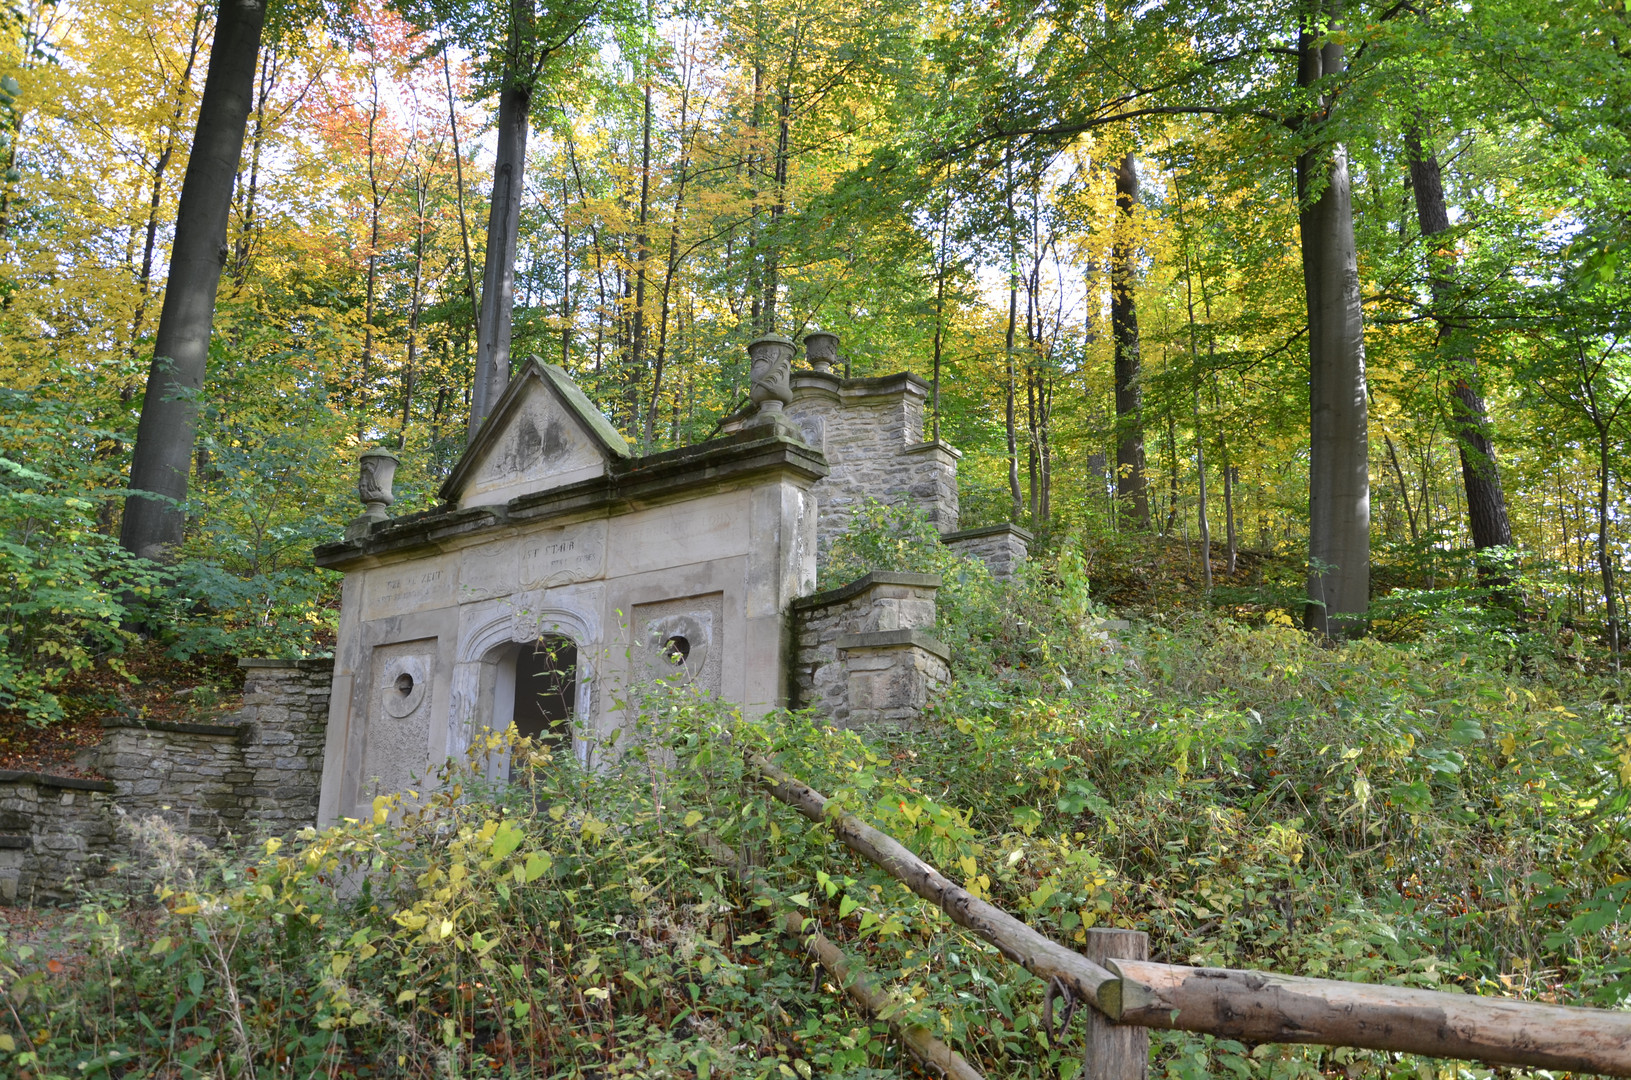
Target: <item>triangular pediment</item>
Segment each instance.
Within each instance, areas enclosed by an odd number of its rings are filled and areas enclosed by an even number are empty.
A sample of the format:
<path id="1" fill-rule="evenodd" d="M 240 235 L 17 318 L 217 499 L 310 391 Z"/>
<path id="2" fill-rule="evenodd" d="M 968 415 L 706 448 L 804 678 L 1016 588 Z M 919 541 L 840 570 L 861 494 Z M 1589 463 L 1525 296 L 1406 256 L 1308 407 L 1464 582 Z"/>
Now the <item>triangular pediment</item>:
<path id="1" fill-rule="evenodd" d="M 605 475 L 609 461 L 631 457 L 627 442 L 562 369 L 532 357 L 515 374 L 476 437 L 460 459 L 440 493 L 443 500 L 463 508 L 504 503 L 517 497 Z"/>

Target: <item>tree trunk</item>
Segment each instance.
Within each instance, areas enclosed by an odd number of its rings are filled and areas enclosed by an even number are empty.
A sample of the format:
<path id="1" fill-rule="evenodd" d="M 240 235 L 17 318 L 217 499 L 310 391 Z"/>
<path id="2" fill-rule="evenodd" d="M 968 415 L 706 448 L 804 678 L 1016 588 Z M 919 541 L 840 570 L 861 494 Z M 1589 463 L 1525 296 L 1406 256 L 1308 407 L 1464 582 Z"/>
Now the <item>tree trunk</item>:
<path id="1" fill-rule="evenodd" d="M 524 192 L 524 173 L 532 87 L 520 79 L 523 24 L 532 21 L 532 0 L 512 0 L 504 86 L 499 98 L 497 150 L 478 318 L 478 344 L 468 437 L 472 442 L 509 380 L 515 268 L 520 211 Z"/>
<path id="2" fill-rule="evenodd" d="M 133 455 L 130 484 L 121 531 L 121 545 L 139 556 L 155 559 L 182 540 L 185 522 L 183 509 L 197 420 L 197 394 L 204 380 L 216 294 L 226 258 L 226 237 L 234 185 L 254 93 L 255 73 L 265 10 L 262 0 L 222 0 L 194 140 L 180 195 L 168 281 Z"/>
<path id="3" fill-rule="evenodd" d="M 629 378 L 630 385 L 631 427 L 638 439 L 640 433 L 638 389 L 645 357 L 647 332 L 646 317 L 646 299 L 650 252 L 649 220 L 652 129 L 652 93 L 650 60 L 647 56 L 644 82 L 638 230 L 636 238 L 636 273 Z M 654 410 L 660 387 L 654 382 L 652 397 Z M 648 438 L 643 442 L 649 448 L 649 427 Z M 650 17 L 649 3 L 646 16 Z"/>
<path id="4" fill-rule="evenodd" d="M 1511 528 L 1480 386 L 1478 370 L 1469 345 L 1448 312 L 1455 292 L 1453 253 L 1436 250 L 1429 239 L 1450 229 L 1437 156 L 1423 150 L 1420 123 L 1413 123 L 1405 132 L 1410 174 L 1421 235 L 1427 243 L 1434 311 L 1440 355 L 1448 361 L 1452 378 L 1450 426 L 1459 450 L 1466 498 L 1469 529 L 1476 549 L 1512 546 Z M 1490 569 L 1480 562 L 1481 574 Z"/>
<path id="5" fill-rule="evenodd" d="M 152 277 L 165 175 L 180 134 L 182 115 L 191 85 L 192 74 L 201 45 L 202 29 L 209 10 L 207 4 L 199 4 L 195 10 L 195 17 L 186 64 L 179 78 L 166 136 L 153 168 L 141 267 L 138 280 L 138 300 L 132 319 L 129 342 L 129 351 L 134 359 L 150 301 Z M 127 401 L 134 396 L 134 386 L 129 384 L 121 394 L 122 400 Z"/>
<path id="6" fill-rule="evenodd" d="M 424 251 L 424 242 L 427 225 L 426 213 L 429 175 L 417 175 L 415 179 L 415 233 L 413 270 L 411 280 L 410 304 L 403 386 L 403 402 L 401 426 L 398 442 L 398 450 L 405 450 L 415 387 L 419 328 L 422 314 Z"/>
<path id="7" fill-rule="evenodd" d="M 1211 552 L 1211 535 L 1208 514 L 1208 495 L 1206 467 L 1200 405 L 1199 385 L 1197 380 L 1193 388 L 1193 397 L 1198 485 L 1197 521 L 1201 550 L 1204 587 L 1209 594 L 1214 585 L 1210 560 Z"/>
<path id="8" fill-rule="evenodd" d="M 1017 315 L 1018 276 L 1015 225 L 1012 195 L 1013 178 L 1011 150 L 1005 158 L 1006 188 L 1006 204 L 1009 232 L 1009 311 L 1005 342 L 1006 368 L 1006 389 L 1005 416 L 1008 462 L 1008 473 L 1011 502 L 1011 520 L 1018 521 L 1022 519 L 1023 513 L 1018 467 L 1016 421 L 1016 366 L 1014 353 Z"/>
<path id="9" fill-rule="evenodd" d="M 375 307 L 377 298 L 379 247 L 383 203 L 388 193 L 380 187 L 380 171 L 376 141 L 380 109 L 377 67 L 370 67 L 370 78 L 372 93 L 367 128 L 367 166 L 370 197 L 369 247 L 366 266 L 361 367 L 356 399 L 353 405 L 357 407 L 357 436 L 360 442 L 368 424 L 368 403 L 372 379 Z"/>
<path id="10" fill-rule="evenodd" d="M 679 130 L 681 139 L 681 156 L 677 171 L 676 188 L 670 223 L 665 271 L 659 309 L 658 343 L 653 372 L 653 390 L 646 425 L 645 444 L 651 446 L 656 438 L 659 404 L 668 357 L 668 329 L 672 312 L 673 290 L 682 256 L 680 245 L 685 200 L 695 138 L 700 133 L 701 119 L 697 121 L 695 132 L 688 128 L 691 81 L 690 57 L 687 53 L 680 98 Z M 675 422 L 677 426 L 678 402 L 676 398 Z"/>
<path id="11" fill-rule="evenodd" d="M 1129 508 L 1136 527 L 1146 530 L 1150 528 L 1150 509 L 1145 473 L 1145 454 L 1141 419 L 1142 397 L 1139 329 L 1134 295 L 1136 246 L 1132 228 L 1134 208 L 1140 195 L 1135 156 L 1130 152 L 1123 157 L 1116 171 L 1116 211 L 1111 266 L 1111 318 L 1114 347 L 1114 367 L 1117 422 L 1116 491 L 1125 513 Z"/>
<path id="12" fill-rule="evenodd" d="M 276 85 L 279 72 L 275 51 L 270 51 L 262 60 L 254 110 L 253 134 L 250 138 L 249 171 L 247 185 L 240 185 L 239 222 L 232 257 L 233 296 L 238 296 L 247 284 L 258 230 L 258 198 L 261 161 L 266 138 L 266 112 L 268 99 Z"/>
<path id="13" fill-rule="evenodd" d="M 1305 623 L 1311 631 L 1338 639 L 1361 631 L 1369 597 L 1369 541 L 1368 423 L 1362 313 L 1346 151 L 1340 143 L 1325 143 L 1299 154 L 1296 167 L 1301 239 L 1310 342 L 1310 551 Z M 1343 48 L 1327 36 L 1328 28 L 1309 20 L 1303 26 L 1299 43 L 1299 84 L 1310 88 L 1343 70 Z M 1324 8 L 1332 29 L 1340 18 L 1339 0 Z M 1324 118 L 1323 113 L 1303 118 L 1304 127 L 1318 126 Z M 1330 107 L 1327 100 L 1314 103 L 1316 110 Z"/>
<path id="14" fill-rule="evenodd" d="M 1606 623 L 1606 639 L 1616 673 L 1620 670 L 1620 636 L 1613 560 L 1609 550 L 1608 535 L 1610 526 L 1609 505 L 1610 455 L 1613 448 L 1609 425 L 1598 423 L 1598 473 L 1599 487 L 1597 505 L 1597 529 L 1596 552 L 1604 592 Z"/>
<path id="15" fill-rule="evenodd" d="M 455 95 L 451 78 L 451 71 L 445 44 L 442 55 L 455 167 L 455 193 L 463 255 L 466 289 L 472 313 L 476 310 L 477 297 L 465 199 L 465 186 L 462 168 L 462 155 Z M 464 346 L 468 360 L 468 323 L 465 324 Z"/>

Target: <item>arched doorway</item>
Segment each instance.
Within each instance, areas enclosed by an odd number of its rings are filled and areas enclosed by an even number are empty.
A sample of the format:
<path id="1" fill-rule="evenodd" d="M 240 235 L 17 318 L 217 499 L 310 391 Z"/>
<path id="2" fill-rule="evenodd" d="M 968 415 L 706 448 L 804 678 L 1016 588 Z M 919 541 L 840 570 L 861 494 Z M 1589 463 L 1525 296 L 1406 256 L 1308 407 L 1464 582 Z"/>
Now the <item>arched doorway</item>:
<path id="1" fill-rule="evenodd" d="M 516 732 L 552 749 L 570 748 L 577 695 L 577 646 L 571 639 L 560 635 L 547 635 L 532 642 L 518 645 L 514 659 L 514 692 L 511 721 Z"/>

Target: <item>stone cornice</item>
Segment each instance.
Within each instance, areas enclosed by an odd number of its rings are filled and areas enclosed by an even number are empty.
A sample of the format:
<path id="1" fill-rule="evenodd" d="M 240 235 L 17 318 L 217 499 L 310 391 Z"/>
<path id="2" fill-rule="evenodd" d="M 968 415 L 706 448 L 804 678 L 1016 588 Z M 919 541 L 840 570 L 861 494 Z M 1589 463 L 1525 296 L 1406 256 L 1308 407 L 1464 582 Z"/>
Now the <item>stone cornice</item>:
<path id="1" fill-rule="evenodd" d="M 318 545 L 314 553 L 317 566 L 347 571 L 375 558 L 398 555 L 506 526 L 552 519 L 622 514 L 712 488 L 723 490 L 761 477 L 782 474 L 808 484 L 828 475 L 827 463 L 820 453 L 794 438 L 752 429 L 702 444 L 636 458 L 611 460 L 606 475 L 514 498 L 504 505 L 429 511 L 377 524 L 364 538 Z"/>
<path id="2" fill-rule="evenodd" d="M 806 610 L 838 604 L 858 596 L 874 586 L 891 585 L 937 589 L 944 583 L 939 575 L 905 572 L 873 571 L 843 586 L 794 599 L 790 605 L 796 610 Z"/>

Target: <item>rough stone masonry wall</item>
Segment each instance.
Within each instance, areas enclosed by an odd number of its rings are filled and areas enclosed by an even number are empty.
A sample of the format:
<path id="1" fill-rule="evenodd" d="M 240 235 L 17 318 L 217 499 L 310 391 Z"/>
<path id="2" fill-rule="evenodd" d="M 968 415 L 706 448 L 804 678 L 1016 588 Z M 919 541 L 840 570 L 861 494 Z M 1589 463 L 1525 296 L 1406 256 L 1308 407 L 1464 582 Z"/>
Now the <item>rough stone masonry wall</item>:
<path id="1" fill-rule="evenodd" d="M 316 822 L 333 670 L 332 659 L 294 661 L 247 659 L 239 662 L 246 672 L 243 706 L 236 715 L 253 728 L 243 750 L 244 768 L 251 775 L 246 787 L 240 790 L 248 826 L 274 832 L 287 832 Z"/>
<path id="2" fill-rule="evenodd" d="M 825 373 L 797 372 L 793 382 L 793 401 L 785 412 L 808 442 L 826 455 L 831 474 L 811 487 L 818 501 L 818 546 L 824 551 L 836 537 L 845 533 L 856 510 L 870 497 L 888 505 L 908 498 L 919 505 L 941 533 L 956 529 L 958 521 L 956 451 L 943 443 L 923 443 L 923 408 L 927 389 L 920 379 L 905 373 L 877 379 L 843 379 Z"/>
<path id="3" fill-rule="evenodd" d="M 227 833 L 286 833 L 315 822 L 332 670 L 331 660 L 242 660 L 246 675 L 242 709 L 209 723 L 173 723 L 116 718 L 104 721 L 105 734 L 93 762 L 108 780 L 91 781 L 29 773 L 0 773 L 0 903 L 54 902 L 71 898 L 76 886 L 106 873 L 113 860 L 131 855 L 114 825 L 119 815 L 166 817 L 184 832 L 211 844 Z"/>
<path id="4" fill-rule="evenodd" d="M 935 575 L 876 572 L 843 587 L 793 601 L 794 647 L 790 693 L 794 708 L 816 707 L 842 726 L 850 720 L 849 670 L 838 641 L 842 638 L 885 631 L 932 631 L 936 617 L 935 594 L 941 582 Z"/>
<path id="5" fill-rule="evenodd" d="M 995 579 L 1006 580 L 1012 577 L 1020 563 L 1028 557 L 1028 547 L 1033 538 L 1031 533 L 1019 526 L 1009 523 L 945 534 L 941 541 L 959 554 L 976 557 L 984 561 Z"/>
<path id="6" fill-rule="evenodd" d="M 107 732 L 96 764 L 115 787 L 115 799 L 126 812 L 165 815 L 184 831 L 208 841 L 239 831 L 284 832 L 315 822 L 333 661 L 244 659 L 239 663 L 246 673 L 242 708 L 210 723 L 198 724 L 115 719 L 104 721 Z"/>
<path id="7" fill-rule="evenodd" d="M 70 899 L 78 887 L 106 875 L 115 835 L 112 784 L 29 772 L 0 771 L 0 904 L 52 903 Z"/>

